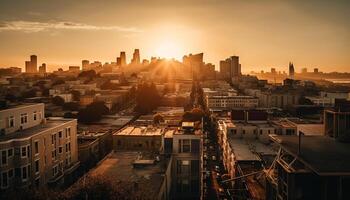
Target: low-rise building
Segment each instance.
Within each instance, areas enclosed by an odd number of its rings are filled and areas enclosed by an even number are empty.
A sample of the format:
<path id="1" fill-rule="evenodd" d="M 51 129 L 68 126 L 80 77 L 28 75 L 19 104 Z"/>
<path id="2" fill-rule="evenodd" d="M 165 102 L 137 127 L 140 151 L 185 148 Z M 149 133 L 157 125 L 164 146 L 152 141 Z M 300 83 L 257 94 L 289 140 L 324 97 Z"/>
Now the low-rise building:
<path id="1" fill-rule="evenodd" d="M 79 165 L 77 147 L 77 138 L 76 134 L 77 126 L 77 121 L 70 119 L 54 118 L 44 119 L 44 104 L 28 104 L 13 107 L 0 111 L 0 121 L 2 133 L 0 136 L 0 145 L 1 163 L 0 167 L 1 181 L 1 190 L 20 188 L 25 188 L 31 186 L 41 187 L 48 185 L 56 185 L 71 181 L 72 175 L 75 170 Z"/>

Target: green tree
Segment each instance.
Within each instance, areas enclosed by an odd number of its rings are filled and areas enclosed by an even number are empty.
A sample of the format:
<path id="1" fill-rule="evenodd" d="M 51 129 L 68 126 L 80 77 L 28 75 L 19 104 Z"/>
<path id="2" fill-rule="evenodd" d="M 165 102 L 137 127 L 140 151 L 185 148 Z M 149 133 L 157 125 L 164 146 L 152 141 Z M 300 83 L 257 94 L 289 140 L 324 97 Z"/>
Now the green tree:
<path id="1" fill-rule="evenodd" d="M 59 106 L 63 106 L 63 105 L 65 102 L 63 98 L 59 96 L 56 96 L 52 98 L 52 103 L 55 105 Z"/>
<path id="2" fill-rule="evenodd" d="M 99 102 L 94 102 L 89 105 L 84 109 L 80 110 L 78 114 L 78 121 L 81 122 L 85 123 L 89 123 L 93 122 L 98 121 L 103 117 L 101 116 L 109 113 L 109 109 L 104 105 L 104 102 L 98 101 Z"/>

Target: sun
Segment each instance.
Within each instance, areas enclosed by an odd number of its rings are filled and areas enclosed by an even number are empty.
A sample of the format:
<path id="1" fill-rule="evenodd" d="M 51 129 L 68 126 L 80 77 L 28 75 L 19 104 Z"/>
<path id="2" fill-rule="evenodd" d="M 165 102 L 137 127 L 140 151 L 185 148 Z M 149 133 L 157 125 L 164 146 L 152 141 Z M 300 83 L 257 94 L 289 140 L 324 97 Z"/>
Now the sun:
<path id="1" fill-rule="evenodd" d="M 171 59 L 181 59 L 183 55 L 182 54 L 182 50 L 180 45 L 174 40 L 166 40 L 159 43 L 158 47 L 156 47 L 156 51 L 155 53 L 158 57 L 162 58 Z"/>

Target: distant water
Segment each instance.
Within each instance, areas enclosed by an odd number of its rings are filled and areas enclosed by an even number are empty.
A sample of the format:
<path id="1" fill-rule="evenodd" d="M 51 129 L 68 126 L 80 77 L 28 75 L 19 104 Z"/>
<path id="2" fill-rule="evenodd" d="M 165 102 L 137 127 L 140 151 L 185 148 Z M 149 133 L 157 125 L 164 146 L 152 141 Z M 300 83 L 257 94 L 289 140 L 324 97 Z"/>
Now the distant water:
<path id="1" fill-rule="evenodd" d="M 350 79 L 326 79 L 326 80 L 331 82 L 334 83 L 349 83 L 350 85 Z"/>

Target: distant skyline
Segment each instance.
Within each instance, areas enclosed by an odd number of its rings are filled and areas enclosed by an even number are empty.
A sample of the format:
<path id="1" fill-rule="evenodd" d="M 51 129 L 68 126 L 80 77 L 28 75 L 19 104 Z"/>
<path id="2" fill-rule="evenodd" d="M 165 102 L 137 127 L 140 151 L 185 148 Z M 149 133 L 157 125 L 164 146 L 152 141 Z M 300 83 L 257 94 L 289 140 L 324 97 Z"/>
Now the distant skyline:
<path id="1" fill-rule="evenodd" d="M 288 71 L 289 60 L 293 62 L 297 72 L 306 66 L 310 71 L 316 67 L 325 72 L 333 71 L 350 72 L 350 1 L 342 0 L 327 1 L 323 0 L 300 0 L 286 1 L 268 0 L 264 1 L 256 0 L 247 1 L 241 0 L 195 0 L 163 1 L 159 0 L 139 1 L 84 1 L 60 1 L 38 0 L 34 1 L 22 0 L 1 0 L 0 5 L 0 67 L 6 67 L 15 66 L 24 68 L 24 62 L 33 54 L 38 55 L 38 65 L 44 62 L 48 64 L 48 68 L 72 65 L 81 65 L 81 60 L 86 59 L 91 61 L 98 60 L 103 63 L 114 61 L 121 51 L 126 51 L 128 63 L 135 48 L 140 49 L 141 59 L 148 59 L 152 56 L 167 57 L 174 57 L 181 61 L 184 54 L 204 52 L 204 61 L 214 63 L 219 69 L 219 61 L 233 55 L 239 55 L 243 72 L 258 71 L 269 71 L 272 66 L 280 71 Z"/>

